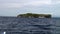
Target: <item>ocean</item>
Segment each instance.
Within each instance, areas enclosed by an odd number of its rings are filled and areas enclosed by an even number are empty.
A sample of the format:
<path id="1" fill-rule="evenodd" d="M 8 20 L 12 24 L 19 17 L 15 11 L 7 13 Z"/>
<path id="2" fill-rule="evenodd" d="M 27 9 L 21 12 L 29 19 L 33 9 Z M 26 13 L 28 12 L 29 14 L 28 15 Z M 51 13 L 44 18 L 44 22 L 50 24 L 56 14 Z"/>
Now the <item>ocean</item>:
<path id="1" fill-rule="evenodd" d="M 0 17 L 0 34 L 60 34 L 60 18 L 23 18 L 11 17 Z"/>
<path id="2" fill-rule="evenodd" d="M 60 34 L 60 18 L 55 18 L 56 23 L 55 21 L 56 25 L 56 34 Z"/>

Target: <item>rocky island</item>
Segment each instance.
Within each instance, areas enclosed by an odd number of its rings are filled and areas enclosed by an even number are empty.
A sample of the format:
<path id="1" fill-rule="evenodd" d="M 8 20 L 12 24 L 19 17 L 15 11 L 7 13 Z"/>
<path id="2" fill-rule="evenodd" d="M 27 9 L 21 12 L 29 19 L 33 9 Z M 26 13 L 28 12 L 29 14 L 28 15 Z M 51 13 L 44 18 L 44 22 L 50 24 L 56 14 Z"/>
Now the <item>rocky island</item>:
<path id="1" fill-rule="evenodd" d="M 17 17 L 29 18 L 51 18 L 51 14 L 37 14 L 31 13 L 28 13 L 24 14 L 19 14 Z"/>

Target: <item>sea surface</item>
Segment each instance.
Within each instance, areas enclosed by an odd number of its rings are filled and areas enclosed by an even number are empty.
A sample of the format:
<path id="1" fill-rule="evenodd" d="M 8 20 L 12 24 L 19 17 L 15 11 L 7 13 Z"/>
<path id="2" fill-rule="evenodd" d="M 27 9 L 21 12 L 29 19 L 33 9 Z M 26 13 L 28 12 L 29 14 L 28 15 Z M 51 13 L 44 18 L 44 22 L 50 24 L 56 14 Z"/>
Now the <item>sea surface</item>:
<path id="1" fill-rule="evenodd" d="M 60 34 L 60 18 L 23 18 L 11 17 L 0 17 L 0 34 Z"/>

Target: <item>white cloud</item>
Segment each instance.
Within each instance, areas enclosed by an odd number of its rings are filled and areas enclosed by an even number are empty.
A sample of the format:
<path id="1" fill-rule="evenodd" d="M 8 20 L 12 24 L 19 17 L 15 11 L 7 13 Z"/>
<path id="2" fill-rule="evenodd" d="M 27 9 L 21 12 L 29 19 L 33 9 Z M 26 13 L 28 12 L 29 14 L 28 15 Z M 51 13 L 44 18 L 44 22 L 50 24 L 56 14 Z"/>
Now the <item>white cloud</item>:
<path id="1" fill-rule="evenodd" d="M 17 3 L 2 3 L 4 4 L 0 4 L 0 8 L 19 8 L 23 7 L 23 4 Z"/>
<path id="2" fill-rule="evenodd" d="M 46 5 L 44 4 L 49 5 L 51 4 L 51 1 L 49 0 L 34 0 L 28 1 L 26 0 L 25 2 L 23 1 L 24 2 L 14 3 L 16 2 L 10 3 L 2 3 L 0 4 L 0 8 L 21 8 L 22 7 L 32 5 L 30 6 L 35 6 Z"/>
<path id="3" fill-rule="evenodd" d="M 30 11 L 34 13 L 35 12 L 35 13 L 50 13 L 56 16 L 60 14 L 60 0 L 0 0 L 0 13 L 1 13 L 0 15 L 2 14 L 2 15 L 5 15 L 5 14 L 8 15 L 8 14 L 5 13 L 11 13 L 11 14 L 9 14 L 10 15 L 14 14 L 15 10 L 16 12 L 19 11 L 20 13 L 25 13 L 27 11 L 28 12 L 29 11 L 30 12 Z M 7 11 L 7 12 L 2 12 L 2 11 Z M 9 10 L 12 9 L 12 10 Z M 12 11 L 10 12 L 10 11 Z M 16 15 L 16 13 L 15 14 Z M 2 8 L 3 8 L 3 9 Z M 9 9 L 8 9 L 9 8 Z M 14 9 L 14 10 L 13 10 Z M 8 12 L 9 11 L 9 12 Z M 56 14 L 56 15 L 55 14 Z"/>
<path id="4" fill-rule="evenodd" d="M 60 0 L 52 0 L 52 3 L 56 5 L 56 4 L 60 4 Z"/>
<path id="5" fill-rule="evenodd" d="M 39 7 L 43 5 L 54 5 L 54 4 L 59 4 L 60 3 L 60 1 L 58 1 L 56 0 L 53 2 L 51 0 L 29 0 L 29 1 L 26 0 L 26 1 L 20 1 L 18 2 L 18 0 L 15 0 L 15 2 L 12 3 L 0 3 L 0 8 L 21 8 L 21 7 L 25 7 L 25 6 L 36 6 L 36 7 Z M 16 1 L 19 3 L 16 3 Z"/>
<path id="6" fill-rule="evenodd" d="M 27 5 L 33 5 L 34 6 L 43 5 L 47 4 L 45 5 L 50 5 L 51 3 L 51 1 L 49 0 L 41 0 L 43 1 L 39 0 L 41 1 L 32 1 L 24 4 Z"/>

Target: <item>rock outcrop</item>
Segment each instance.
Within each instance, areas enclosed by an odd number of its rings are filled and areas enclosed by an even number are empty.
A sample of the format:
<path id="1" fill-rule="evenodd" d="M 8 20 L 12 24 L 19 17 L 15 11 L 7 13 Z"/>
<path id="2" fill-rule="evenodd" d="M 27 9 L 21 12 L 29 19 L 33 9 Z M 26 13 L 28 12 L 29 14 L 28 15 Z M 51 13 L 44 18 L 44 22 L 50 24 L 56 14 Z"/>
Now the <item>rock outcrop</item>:
<path id="1" fill-rule="evenodd" d="M 19 14 L 17 17 L 29 18 L 51 18 L 51 15 L 49 14 L 35 14 L 31 13 L 27 13 L 25 14 Z"/>

